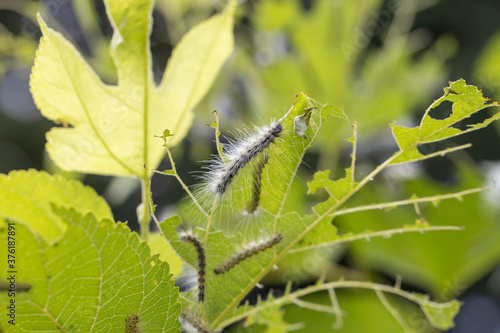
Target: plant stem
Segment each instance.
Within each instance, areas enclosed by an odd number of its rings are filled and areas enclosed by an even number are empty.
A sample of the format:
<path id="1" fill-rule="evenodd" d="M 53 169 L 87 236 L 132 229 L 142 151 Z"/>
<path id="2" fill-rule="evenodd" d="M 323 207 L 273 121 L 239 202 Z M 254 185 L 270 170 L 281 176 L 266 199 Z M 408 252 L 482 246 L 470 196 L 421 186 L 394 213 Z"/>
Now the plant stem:
<path id="1" fill-rule="evenodd" d="M 218 322 L 216 327 L 219 328 L 226 327 L 249 316 L 253 315 L 268 308 L 281 306 L 287 304 L 292 303 L 295 299 L 321 291 L 334 290 L 344 288 L 350 288 L 365 289 L 383 292 L 396 295 L 402 297 L 419 305 L 422 310 L 426 305 L 435 306 L 441 305 L 442 307 L 450 304 L 454 301 L 439 303 L 431 301 L 420 295 L 405 291 L 400 289 L 399 286 L 394 286 L 379 284 L 367 281 L 358 281 L 343 280 L 312 285 L 284 295 L 271 301 L 266 302 L 259 306 L 249 307 L 247 311 L 238 314 L 227 320 Z"/>
<path id="2" fill-rule="evenodd" d="M 341 215 L 369 210 L 391 209 L 398 206 L 414 204 L 430 202 L 436 203 L 442 200 L 450 199 L 454 198 L 460 200 L 463 195 L 466 195 L 480 192 L 485 190 L 487 188 L 475 188 L 453 193 L 445 194 L 419 198 L 411 198 L 404 200 L 382 203 L 365 205 L 336 211 L 330 216 L 337 216 Z"/>
<path id="3" fill-rule="evenodd" d="M 173 171 L 174 171 L 173 175 L 178 181 L 182 187 L 189 196 L 200 211 L 206 217 L 208 217 L 208 213 L 206 212 L 185 183 L 182 180 L 179 175 L 177 171 L 176 166 L 174 161 L 170 150 L 167 144 L 167 143 L 165 139 L 164 144 L 171 166 Z M 165 175 L 165 173 L 159 172 L 155 170 L 152 171 L 156 173 Z"/>
<path id="4" fill-rule="evenodd" d="M 141 179 L 142 201 L 137 210 L 139 224 L 140 226 L 140 236 L 142 240 L 147 241 L 149 236 L 149 226 L 151 217 L 150 216 L 150 211 L 149 188 L 149 179 Z"/>

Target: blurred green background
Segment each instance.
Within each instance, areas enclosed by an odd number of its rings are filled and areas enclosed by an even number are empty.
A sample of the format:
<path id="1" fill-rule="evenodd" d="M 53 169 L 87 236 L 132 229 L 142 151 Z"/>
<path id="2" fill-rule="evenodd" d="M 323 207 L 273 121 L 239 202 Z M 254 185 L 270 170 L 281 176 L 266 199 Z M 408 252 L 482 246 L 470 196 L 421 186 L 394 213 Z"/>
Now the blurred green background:
<path id="1" fill-rule="evenodd" d="M 173 152 L 183 179 L 189 184 L 196 183 L 191 173 L 199 169 L 215 150 L 212 130 L 204 124 L 211 122 L 211 111 L 216 108 L 221 115 L 221 130 L 230 138 L 232 129 L 253 123 L 263 123 L 280 116 L 289 108 L 297 92 L 302 91 L 319 101 L 343 106 L 346 113 L 359 124 L 358 165 L 359 179 L 397 149 L 387 124 L 393 121 L 414 127 L 427 107 L 450 81 L 463 78 L 482 89 L 487 97 L 500 101 L 500 2 L 493 0 L 468 1 L 299 0 L 240 0 L 235 22 L 235 52 L 222 71 L 210 92 L 196 110 L 197 116 L 189 135 Z M 457 297 L 465 303 L 456 320 L 457 325 L 451 332 L 500 332 L 500 230 L 499 211 L 500 191 L 491 180 L 500 174 L 500 143 L 497 125 L 442 144 L 450 146 L 471 142 L 473 147 L 465 151 L 415 164 L 390 168 L 347 204 L 353 205 L 404 199 L 415 193 L 419 196 L 439 194 L 480 186 L 490 186 L 490 191 L 434 206 L 425 204 L 418 215 L 412 207 L 388 211 L 367 212 L 344 216 L 333 221 L 341 232 L 386 229 L 412 223 L 420 217 L 435 225 L 465 225 L 465 230 L 393 237 L 389 239 L 358 241 L 340 249 L 315 254 L 320 260 L 312 262 L 306 258 L 289 258 L 280 277 L 269 277 L 268 284 L 279 286 L 284 276 L 304 286 L 324 272 L 330 280 L 341 276 L 391 283 L 400 275 L 405 289 L 429 293 L 437 300 L 445 301 Z M 81 180 L 103 194 L 112 207 L 116 220 L 128 221 L 132 228 L 137 228 L 135 210 L 141 199 L 137 180 L 62 172 L 52 163 L 44 151 L 45 133 L 53 124 L 42 117 L 34 105 L 29 90 L 29 77 L 40 33 L 35 20 L 35 12 L 40 12 L 49 25 L 74 43 L 106 83 L 116 83 L 114 67 L 107 52 L 112 30 L 106 18 L 104 4 L 99 0 L 2 0 L 0 6 L 0 173 L 18 169 L 42 169 Z M 156 0 L 151 46 L 155 79 L 159 82 L 173 48 L 188 29 L 223 8 L 226 2 L 217 0 Z M 315 146 L 306 156 L 296 184 L 297 210 L 305 213 L 320 197 L 305 197 L 306 183 L 317 169 L 332 169 L 332 174 L 339 178 L 349 162 L 349 130 L 333 119 L 325 125 Z M 348 312 L 341 332 L 396 332 L 400 329 L 373 294 L 343 290 L 339 295 L 341 308 Z M 173 178 L 154 176 L 152 189 L 160 214 L 166 216 L 177 209 L 184 192 Z M 315 331 L 314 327 L 331 327 L 335 317 L 290 307 L 285 308 L 285 319 L 302 332 Z M 434 332 L 413 307 L 401 303 L 401 312 L 416 331 Z M 443 107 L 433 111 L 432 116 L 444 119 L 450 111 Z M 420 148 L 426 153 L 441 148 L 440 144 Z M 478 115 L 475 121 L 487 116 L 486 112 Z M 319 300 L 326 295 L 315 295 Z"/>

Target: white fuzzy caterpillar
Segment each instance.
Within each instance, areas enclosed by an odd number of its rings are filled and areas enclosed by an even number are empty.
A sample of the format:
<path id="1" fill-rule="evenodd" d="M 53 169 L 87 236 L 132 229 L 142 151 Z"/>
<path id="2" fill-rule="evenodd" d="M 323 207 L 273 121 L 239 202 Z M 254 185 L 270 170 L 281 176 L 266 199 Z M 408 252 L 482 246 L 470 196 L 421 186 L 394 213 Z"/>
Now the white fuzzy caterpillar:
<path id="1" fill-rule="evenodd" d="M 256 127 L 255 133 L 249 134 L 247 131 L 242 138 L 236 141 L 230 141 L 224 148 L 225 152 L 224 161 L 220 157 L 211 162 L 210 166 L 206 167 L 208 171 L 202 177 L 206 182 L 207 189 L 216 196 L 221 196 L 226 192 L 230 184 L 241 169 L 255 158 L 258 154 L 266 149 L 278 137 L 282 130 L 282 126 L 279 121 L 270 126 L 266 126 L 261 128 Z"/>
<path id="2" fill-rule="evenodd" d="M 210 230 L 214 226 L 219 229 L 231 232 L 236 228 L 251 228 L 252 238 L 265 236 L 257 226 L 257 222 L 264 221 L 267 213 L 265 207 L 267 201 L 260 197 L 269 193 L 266 189 L 270 182 L 269 177 L 270 171 L 274 176 L 283 159 L 288 158 L 280 153 L 280 149 L 271 149 L 273 143 L 277 144 L 277 138 L 281 137 L 285 129 L 281 122 L 288 116 L 290 110 L 285 116 L 264 126 L 256 126 L 235 131 L 233 139 L 229 139 L 227 143 L 221 145 L 219 141 L 218 114 L 214 113 L 217 118 L 211 126 L 216 129 L 216 138 L 218 154 L 202 167 L 203 171 L 196 176 L 202 181 L 196 186 L 192 197 L 194 205 L 187 209 L 189 215 L 188 219 L 195 225 Z M 272 168 L 266 166 L 272 164 Z"/>

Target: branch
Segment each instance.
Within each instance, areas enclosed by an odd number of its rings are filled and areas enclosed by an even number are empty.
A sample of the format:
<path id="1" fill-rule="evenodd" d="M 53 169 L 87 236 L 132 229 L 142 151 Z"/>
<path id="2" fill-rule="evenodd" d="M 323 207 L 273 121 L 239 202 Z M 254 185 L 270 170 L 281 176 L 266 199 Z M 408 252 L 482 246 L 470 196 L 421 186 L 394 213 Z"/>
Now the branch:
<path id="1" fill-rule="evenodd" d="M 403 290 L 396 286 L 383 285 L 371 282 L 355 281 L 337 281 L 321 284 L 317 284 L 286 294 L 282 297 L 270 300 L 250 308 L 248 310 L 238 314 L 233 317 L 219 323 L 218 328 L 226 327 L 232 324 L 262 311 L 268 308 L 294 303 L 301 305 L 305 303 L 297 298 L 322 291 L 333 290 L 343 288 L 353 288 L 373 290 L 375 292 L 380 291 L 397 295 L 415 303 L 422 307 L 428 306 L 440 308 L 449 306 L 453 301 L 442 303 L 434 302 L 427 299 L 420 294 L 414 294 Z M 332 311 L 330 307 L 317 307 L 313 308 L 308 306 L 311 310 L 323 311 L 331 313 Z"/>
<path id="2" fill-rule="evenodd" d="M 343 243 L 350 242 L 357 240 L 368 240 L 372 238 L 377 237 L 389 238 L 396 234 L 401 234 L 405 233 L 418 232 L 422 233 L 428 231 L 462 230 L 464 229 L 464 227 L 454 226 L 429 226 L 424 224 L 422 225 L 415 224 L 417 225 L 409 225 L 404 227 L 392 229 L 383 230 L 379 231 L 370 231 L 357 234 L 341 236 L 338 239 L 327 242 L 319 243 L 313 245 L 296 248 L 292 249 L 287 253 L 294 253 L 327 246 L 336 245 Z"/>
<path id="3" fill-rule="evenodd" d="M 487 188 L 474 188 L 472 189 L 466 190 L 454 193 L 433 196 L 420 198 L 412 198 L 404 200 L 398 201 L 375 204 L 366 205 L 347 209 L 339 210 L 331 214 L 333 217 L 345 214 L 353 213 L 363 211 L 380 209 L 391 208 L 404 205 L 408 205 L 417 203 L 432 202 L 435 204 L 441 200 L 456 198 L 456 199 L 461 200 L 462 195 L 467 195 L 480 192 L 485 190 Z"/>

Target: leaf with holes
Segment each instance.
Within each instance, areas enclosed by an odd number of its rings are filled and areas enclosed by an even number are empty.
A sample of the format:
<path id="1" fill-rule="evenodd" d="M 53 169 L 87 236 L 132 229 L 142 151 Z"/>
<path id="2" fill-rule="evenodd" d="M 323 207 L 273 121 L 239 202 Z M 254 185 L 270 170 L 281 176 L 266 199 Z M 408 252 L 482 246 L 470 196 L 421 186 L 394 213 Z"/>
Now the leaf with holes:
<path id="1" fill-rule="evenodd" d="M 391 160 L 391 164 L 406 163 L 425 159 L 444 154 L 467 146 L 462 146 L 446 149 L 440 151 L 425 155 L 419 152 L 418 145 L 440 141 L 486 127 L 494 121 L 500 118 L 500 112 L 496 112 L 494 115 L 479 123 L 469 125 L 465 130 L 454 127 L 461 121 L 468 118 L 479 111 L 491 106 L 499 106 L 496 102 L 490 103 L 476 87 L 468 84 L 462 79 L 454 82 L 450 82 L 450 86 L 444 89 L 443 96 L 434 101 L 425 112 L 424 116 L 421 121 L 420 126 L 412 128 L 399 126 L 394 123 L 391 126 L 395 138 L 400 149 Z M 452 102 L 451 112 L 447 118 L 443 119 L 434 119 L 429 114 L 433 109 L 445 102 Z"/>
<path id="2" fill-rule="evenodd" d="M 282 130 L 272 143 L 263 147 L 266 159 L 259 159 L 259 155 L 255 155 L 256 162 L 249 159 L 240 165 L 237 172 L 231 171 L 233 179 L 225 192 L 207 199 L 208 205 L 202 202 L 192 206 L 184 216 L 191 226 L 197 226 L 192 232 L 200 240 L 206 254 L 206 275 L 203 279 L 202 289 L 206 291 L 204 300 L 200 302 L 194 289 L 186 294 L 182 301 L 186 310 L 209 329 L 219 330 L 241 319 L 242 312 L 235 310 L 247 294 L 288 254 L 373 237 L 390 237 L 394 234 L 416 232 L 461 229 L 453 226 L 432 226 L 419 220 L 415 225 L 377 231 L 349 232 L 339 235 L 330 220 L 335 216 L 359 211 L 417 204 L 421 202 L 434 202 L 477 192 L 482 189 L 472 189 L 450 194 L 443 194 L 420 198 L 415 195 L 405 200 L 340 209 L 343 204 L 392 162 L 409 162 L 431 156 L 415 156 L 419 144 L 441 140 L 483 127 L 499 117 L 498 113 L 480 124 L 476 124 L 463 131 L 452 126 L 461 120 L 491 104 L 485 104 L 486 100 L 473 86 L 467 86 L 464 81 L 458 81 L 450 84 L 442 98 L 452 100 L 454 113 L 443 122 L 427 119 L 430 108 L 424 116 L 421 127 L 407 130 L 422 133 L 418 135 L 405 135 L 403 130 L 394 132 L 401 149 L 360 180 L 355 180 L 356 149 L 357 139 L 356 122 L 350 121 L 340 108 L 321 104 L 303 94 L 298 94 L 292 107 L 286 115 L 279 120 Z M 346 176 L 338 180 L 331 180 L 329 171 L 318 171 L 308 185 L 310 194 L 320 189 L 327 191 L 327 199 L 312 207 L 312 214 L 303 216 L 285 206 L 287 199 L 291 192 L 291 186 L 305 151 L 311 146 L 327 116 L 339 117 L 352 127 L 353 135 L 347 140 L 352 144 L 351 165 L 346 170 Z M 177 229 L 181 224 L 181 220 L 177 215 L 160 223 L 159 227 L 174 249 L 184 261 L 194 268 L 198 265 L 195 249 L 181 242 Z M 421 300 L 397 288 L 379 286 L 359 281 L 339 281 L 338 287 L 370 288 L 378 292 L 382 291 L 399 294 L 420 305 Z M 453 305 L 452 309 L 439 318 L 429 317 L 430 323 L 436 327 L 451 327 L 459 306 Z M 258 208 L 250 213 L 245 209 L 255 192 L 255 169 L 259 172 L 258 191 L 259 197 Z M 272 238 L 280 240 L 271 247 L 259 246 Z M 244 313 L 252 314 L 260 309 L 253 308 Z M 259 168 L 259 161 L 264 161 L 264 168 Z M 243 145 L 249 152 L 253 148 Z M 437 152 L 441 155 L 451 150 Z M 234 263 L 226 264 L 230 259 Z"/>
<path id="3" fill-rule="evenodd" d="M 206 229 L 196 229 L 192 232 L 203 242 L 207 255 L 206 286 L 206 301 L 204 311 L 197 306 L 198 300 L 194 289 L 183 301 L 185 306 L 199 316 L 205 313 L 207 326 L 214 329 L 221 329 L 220 325 L 229 313 L 267 272 L 273 267 L 279 256 L 285 254 L 284 249 L 291 245 L 308 226 L 309 220 L 304 221 L 294 212 L 282 212 L 283 204 L 290 192 L 290 185 L 294 179 L 298 168 L 307 149 L 311 146 L 319 131 L 322 123 L 328 116 L 345 117 L 340 108 L 321 104 L 311 99 L 307 95 L 299 93 L 289 112 L 281 119 L 282 131 L 274 144 L 266 148 L 269 160 L 262 172 L 262 187 L 260 191 L 261 197 L 258 209 L 252 216 L 248 216 L 244 226 L 248 232 L 227 236 L 223 232 Z M 252 178 L 252 168 L 248 164 L 240 171 L 231 184 L 231 189 L 227 196 L 231 203 L 234 214 L 229 219 L 238 217 L 252 197 L 252 183 L 247 180 Z M 176 216 L 161 222 L 159 227 L 174 249 L 184 261 L 195 269 L 197 264 L 196 254 L 193 247 L 180 241 L 176 228 L 182 221 Z M 243 260 L 231 270 L 222 274 L 215 274 L 214 269 L 248 246 L 254 246 L 257 241 L 265 242 L 281 233 L 280 241 L 270 247 Z M 308 128 L 304 132 L 305 136 L 297 136 L 294 130 L 294 119 L 309 114 Z M 213 216 L 215 230 L 227 224 L 226 215 L 217 208 Z M 207 221 L 202 218 L 198 218 L 201 226 Z M 195 217 L 189 221 L 195 223 Z"/>

